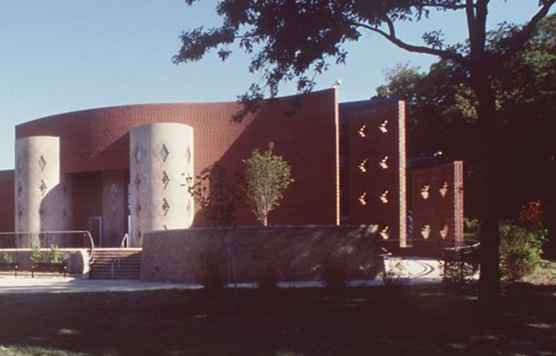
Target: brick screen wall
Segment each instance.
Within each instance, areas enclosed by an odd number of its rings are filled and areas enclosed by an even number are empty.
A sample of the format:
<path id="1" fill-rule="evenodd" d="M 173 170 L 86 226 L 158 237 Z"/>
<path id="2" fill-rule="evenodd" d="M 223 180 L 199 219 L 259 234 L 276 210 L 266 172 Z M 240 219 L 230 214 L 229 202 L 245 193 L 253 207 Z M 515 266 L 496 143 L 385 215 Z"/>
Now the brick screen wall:
<path id="1" fill-rule="evenodd" d="M 383 240 L 398 240 L 401 246 L 405 246 L 406 234 L 406 182 L 405 103 L 397 100 L 381 99 L 368 101 L 340 104 L 341 132 L 341 177 L 342 191 L 341 208 L 342 222 L 348 224 L 372 224 Z"/>
<path id="2" fill-rule="evenodd" d="M 457 243 L 463 242 L 464 209 L 463 204 L 463 162 L 457 161 L 429 168 L 414 169 L 411 171 L 413 232 L 412 237 L 413 241 L 417 243 L 425 241 Z"/>

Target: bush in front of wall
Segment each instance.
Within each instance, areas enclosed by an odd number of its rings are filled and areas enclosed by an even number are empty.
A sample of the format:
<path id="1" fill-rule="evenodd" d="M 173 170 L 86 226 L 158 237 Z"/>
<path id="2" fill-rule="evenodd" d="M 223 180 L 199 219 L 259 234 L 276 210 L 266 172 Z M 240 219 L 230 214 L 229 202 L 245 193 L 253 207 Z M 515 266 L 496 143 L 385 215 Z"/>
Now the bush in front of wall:
<path id="1" fill-rule="evenodd" d="M 34 246 L 32 249 L 30 257 L 31 262 L 34 264 L 38 264 L 44 261 L 44 254 L 43 254 L 38 246 Z"/>
<path id="2" fill-rule="evenodd" d="M 542 246 L 548 233 L 542 226 L 530 227 L 526 227 L 508 223 L 501 226 L 500 260 L 500 264 L 502 275 L 508 280 L 513 282 L 518 281 L 535 270 L 542 260 Z"/>
<path id="3" fill-rule="evenodd" d="M 15 261 L 12 255 L 6 252 L 5 252 L 0 255 L 0 263 L 5 264 L 13 264 Z"/>
<path id="4" fill-rule="evenodd" d="M 64 256 L 62 251 L 55 245 L 52 245 L 47 255 L 47 259 L 48 263 L 53 264 L 60 264 L 64 262 Z"/>

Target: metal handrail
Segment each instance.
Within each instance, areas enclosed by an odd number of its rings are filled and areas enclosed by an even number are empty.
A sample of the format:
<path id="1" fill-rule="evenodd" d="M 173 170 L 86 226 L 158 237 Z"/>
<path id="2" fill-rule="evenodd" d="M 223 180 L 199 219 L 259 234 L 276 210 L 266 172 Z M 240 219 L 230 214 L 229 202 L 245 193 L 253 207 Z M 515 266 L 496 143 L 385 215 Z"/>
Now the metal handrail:
<path id="1" fill-rule="evenodd" d="M 445 247 L 444 250 L 458 252 L 464 250 L 470 250 L 472 251 L 477 249 L 480 248 L 480 242 L 475 242 L 475 243 L 468 245 L 464 245 L 452 247 Z"/>
<path id="2" fill-rule="evenodd" d="M 126 248 L 129 242 L 129 237 L 128 233 L 125 233 L 122 239 L 120 246 L 122 248 Z"/>
<path id="3" fill-rule="evenodd" d="M 39 235 L 44 234 L 42 235 L 51 234 L 80 234 L 88 237 L 90 246 L 89 257 L 89 264 L 92 264 L 94 260 L 95 250 L 95 246 L 94 241 L 91 234 L 89 230 L 70 230 L 58 231 L 50 231 L 28 232 L 0 232 L 0 236 L 13 236 L 25 234 L 35 234 Z"/>

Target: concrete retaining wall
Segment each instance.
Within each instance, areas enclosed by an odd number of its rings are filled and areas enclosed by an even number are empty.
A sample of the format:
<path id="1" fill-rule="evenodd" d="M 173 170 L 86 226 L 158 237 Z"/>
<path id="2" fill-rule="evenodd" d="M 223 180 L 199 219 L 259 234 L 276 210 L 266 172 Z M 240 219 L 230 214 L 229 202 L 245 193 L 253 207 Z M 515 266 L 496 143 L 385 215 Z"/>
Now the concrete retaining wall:
<path id="1" fill-rule="evenodd" d="M 64 258 L 68 263 L 68 271 L 70 274 L 86 276 L 89 272 L 89 254 L 87 249 L 60 249 L 64 256 Z M 5 254 L 10 255 L 13 259 L 13 260 L 19 264 L 19 271 L 31 271 L 31 267 L 32 263 L 30 258 L 32 253 L 32 249 L 20 248 L 22 249 L 0 249 L 0 262 Z M 47 249 L 41 249 L 41 252 L 46 254 L 51 250 Z"/>
<path id="2" fill-rule="evenodd" d="M 376 274 L 383 269 L 383 262 L 376 243 L 376 237 L 369 226 L 275 226 L 270 228 L 254 227 L 214 228 L 195 228 L 184 230 L 155 231 L 145 234 L 143 243 L 141 279 L 151 281 L 175 281 L 193 283 L 201 283 L 208 264 L 217 266 L 218 270 L 228 283 L 241 282 L 255 282 L 270 270 L 278 274 L 278 278 L 283 281 L 320 280 L 327 261 L 339 266 L 347 273 L 349 279 L 363 279 L 374 278 Z"/>

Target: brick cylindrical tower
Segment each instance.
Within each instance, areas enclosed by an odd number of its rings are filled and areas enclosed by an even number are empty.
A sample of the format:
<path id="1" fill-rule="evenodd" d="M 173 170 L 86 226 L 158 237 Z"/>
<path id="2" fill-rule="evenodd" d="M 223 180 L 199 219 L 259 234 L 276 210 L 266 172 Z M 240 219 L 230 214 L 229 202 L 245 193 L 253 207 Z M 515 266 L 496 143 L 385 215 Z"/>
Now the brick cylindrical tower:
<path id="1" fill-rule="evenodd" d="M 187 125 L 176 123 L 159 123 L 135 127 L 130 132 L 130 206 L 131 212 L 130 247 L 140 247 L 142 243 L 142 237 L 144 233 L 156 230 L 189 228 L 193 221 L 194 210 L 193 199 L 188 192 L 187 185 L 192 182 L 194 172 L 193 167 L 193 129 Z"/>

